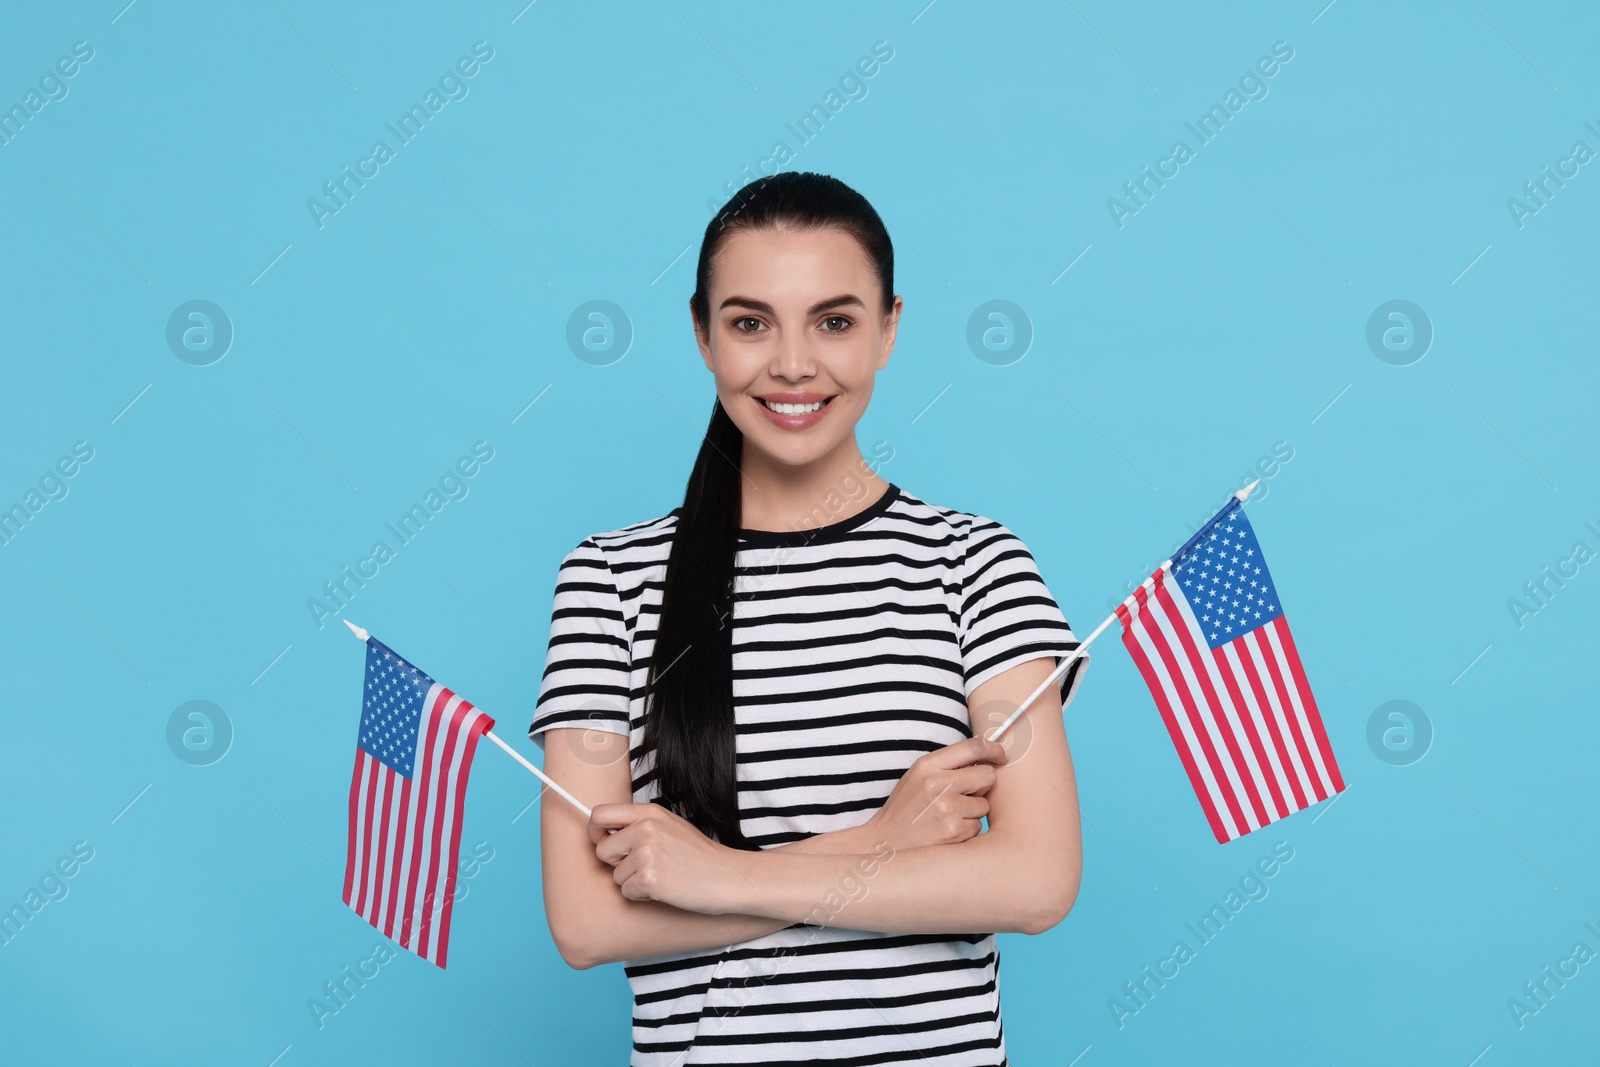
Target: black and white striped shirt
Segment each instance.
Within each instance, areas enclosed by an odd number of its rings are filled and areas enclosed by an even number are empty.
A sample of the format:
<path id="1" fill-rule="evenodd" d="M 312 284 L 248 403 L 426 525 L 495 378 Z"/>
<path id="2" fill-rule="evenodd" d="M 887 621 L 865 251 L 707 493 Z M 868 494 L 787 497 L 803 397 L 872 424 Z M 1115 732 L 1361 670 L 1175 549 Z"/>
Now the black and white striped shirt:
<path id="1" fill-rule="evenodd" d="M 977 685 L 1015 665 L 1037 657 L 1060 657 L 1079 645 L 1022 541 L 995 520 L 925 503 L 892 484 L 875 503 L 847 519 L 805 531 L 742 531 L 736 558 L 732 644 L 741 827 L 753 845 L 768 848 L 869 820 L 916 757 L 973 735 L 966 701 Z M 710 1063 L 873 1065 L 906 1062 L 936 1067 L 1007 1064 L 999 1006 L 999 955 L 994 934 L 888 934 L 800 923 L 731 946 L 631 960 L 623 966 L 633 993 L 633 1067 Z M 563 561 L 557 578 L 547 662 L 529 734 L 543 748 L 550 727 L 577 727 L 629 734 L 634 756 L 642 745 L 644 687 L 654 641 L 668 555 L 681 508 L 665 516 L 585 538 Z M 633 778 L 634 802 L 650 802 L 657 787 L 648 754 Z M 1070 701 L 1088 661 L 1084 656 L 1060 676 L 1063 703 Z M 841 887 L 839 914 L 847 914 L 851 887 Z"/>

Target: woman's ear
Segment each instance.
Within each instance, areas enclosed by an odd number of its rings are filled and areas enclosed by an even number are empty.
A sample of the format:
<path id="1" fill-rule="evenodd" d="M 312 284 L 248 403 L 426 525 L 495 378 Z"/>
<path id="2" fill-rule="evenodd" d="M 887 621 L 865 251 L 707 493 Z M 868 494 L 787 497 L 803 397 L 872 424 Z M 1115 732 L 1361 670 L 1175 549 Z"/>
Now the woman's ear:
<path id="1" fill-rule="evenodd" d="M 896 295 L 894 304 L 887 318 L 884 334 L 884 339 L 876 366 L 876 370 L 882 370 L 887 364 L 891 355 L 896 340 L 898 323 L 903 307 L 903 297 Z"/>
<path id="2" fill-rule="evenodd" d="M 695 316 L 692 299 L 690 305 L 691 323 L 702 359 L 708 371 L 714 371 L 713 363 L 708 334 Z"/>

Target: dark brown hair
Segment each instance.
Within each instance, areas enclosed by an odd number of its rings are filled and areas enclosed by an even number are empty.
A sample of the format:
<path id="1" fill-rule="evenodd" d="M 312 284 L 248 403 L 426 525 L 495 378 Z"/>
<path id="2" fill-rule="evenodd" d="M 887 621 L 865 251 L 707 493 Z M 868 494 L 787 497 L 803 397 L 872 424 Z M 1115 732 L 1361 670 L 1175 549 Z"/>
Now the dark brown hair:
<path id="1" fill-rule="evenodd" d="M 666 570 L 660 615 L 646 691 L 646 712 L 641 756 L 654 750 L 658 801 L 725 845 L 749 849 L 740 826 L 732 681 L 733 584 L 742 502 L 740 466 L 744 436 L 716 399 L 710 423 L 689 478 Z M 740 229 L 837 227 L 854 236 L 875 265 L 885 314 L 893 304 L 893 247 L 878 213 L 861 194 L 833 177 L 809 172 L 785 172 L 751 183 L 736 193 L 708 224 L 702 242 L 690 306 L 699 329 L 712 331 L 709 297 L 712 261 L 723 240 Z"/>

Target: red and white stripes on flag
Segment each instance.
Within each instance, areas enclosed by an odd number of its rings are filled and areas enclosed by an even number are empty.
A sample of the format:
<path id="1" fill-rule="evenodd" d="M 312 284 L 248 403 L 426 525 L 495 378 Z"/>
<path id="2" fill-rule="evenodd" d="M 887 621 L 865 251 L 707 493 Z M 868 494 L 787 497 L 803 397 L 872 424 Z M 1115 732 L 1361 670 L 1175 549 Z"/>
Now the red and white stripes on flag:
<path id="1" fill-rule="evenodd" d="M 361 735 L 350 786 L 347 866 L 343 900 L 381 933 L 442 968 L 446 966 L 464 803 L 471 763 L 479 737 L 493 726 L 493 719 L 415 668 L 374 639 L 370 639 Z"/>
<path id="2" fill-rule="evenodd" d="M 1116 613 L 1123 626 L 1123 640 L 1153 696 L 1216 839 L 1225 843 L 1331 796 L 1345 788 L 1293 640 L 1251 536 L 1258 581 L 1241 581 L 1238 573 L 1251 568 L 1241 551 L 1212 575 L 1180 580 L 1165 563 Z M 1220 550 L 1224 556 L 1247 543 L 1240 538 Z M 1257 626 L 1249 615 L 1268 616 Z"/>

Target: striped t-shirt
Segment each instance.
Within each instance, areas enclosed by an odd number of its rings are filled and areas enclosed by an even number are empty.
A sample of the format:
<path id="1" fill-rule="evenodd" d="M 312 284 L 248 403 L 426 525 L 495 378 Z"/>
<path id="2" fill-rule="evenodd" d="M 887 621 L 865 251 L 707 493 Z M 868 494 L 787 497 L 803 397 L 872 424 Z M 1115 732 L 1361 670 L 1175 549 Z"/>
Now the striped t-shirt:
<path id="1" fill-rule="evenodd" d="M 1030 658 L 1062 656 L 1079 646 L 1026 546 L 1006 527 L 988 518 L 929 504 L 891 484 L 880 498 L 855 516 L 804 531 L 742 531 L 735 559 L 732 672 L 741 828 L 752 845 L 767 848 L 867 822 L 916 757 L 973 735 L 966 699 L 980 683 Z M 629 960 L 623 966 L 633 994 L 633 1067 L 710 1063 L 873 1065 L 906 1062 L 939 1067 L 1007 1065 L 999 1006 L 999 955 L 994 934 L 888 934 L 803 923 L 730 946 Z M 641 753 L 644 690 L 657 626 L 667 561 L 681 508 L 667 515 L 586 538 L 564 559 L 557 576 L 547 661 L 529 734 L 542 748 L 552 727 L 580 727 L 629 734 L 634 757 Z M 633 802 L 647 803 L 657 795 L 651 754 L 634 766 Z M 1088 661 L 1084 656 L 1059 678 L 1063 704 L 1070 700 Z"/>

